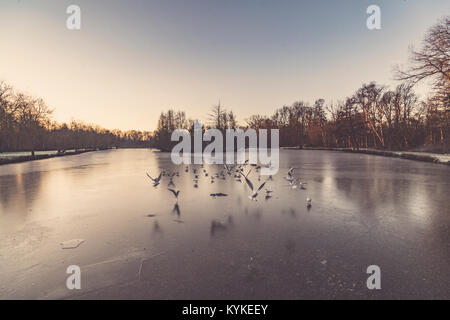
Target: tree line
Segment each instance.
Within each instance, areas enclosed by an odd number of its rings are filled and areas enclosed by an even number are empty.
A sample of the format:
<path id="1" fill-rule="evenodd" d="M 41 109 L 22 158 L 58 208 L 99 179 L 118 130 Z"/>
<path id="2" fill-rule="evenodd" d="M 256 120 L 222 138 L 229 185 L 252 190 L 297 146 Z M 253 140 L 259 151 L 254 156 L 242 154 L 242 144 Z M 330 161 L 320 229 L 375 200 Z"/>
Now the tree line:
<path id="1" fill-rule="evenodd" d="M 33 156 L 36 151 L 56 150 L 62 153 L 66 150 L 93 149 L 105 149 L 115 147 L 148 147 L 151 133 L 133 130 L 124 132 L 119 130 L 109 130 L 93 125 L 73 120 L 69 123 L 58 123 L 51 118 L 53 110 L 48 107 L 43 99 L 32 97 L 16 91 L 8 84 L 0 81 L 0 152 L 30 151 Z"/>
<path id="2" fill-rule="evenodd" d="M 394 150 L 423 150 L 441 152 L 450 152 L 450 17 L 445 17 L 427 31 L 422 46 L 419 50 L 411 49 L 410 61 L 406 67 L 394 67 L 394 78 L 400 82 L 394 89 L 374 82 L 364 84 L 349 97 L 335 104 L 326 104 L 324 99 L 318 99 L 312 104 L 302 101 L 295 102 L 291 105 L 286 105 L 276 110 L 271 116 L 253 115 L 246 119 L 244 124 L 239 125 L 233 112 L 223 108 L 220 103 L 213 107 L 208 117 L 208 122 L 203 128 L 216 128 L 225 132 L 226 129 L 280 129 L 280 146 L 291 147 L 355 148 L 372 148 Z M 193 120 L 186 118 L 184 111 L 169 111 L 161 113 L 157 128 L 151 140 L 151 146 L 169 151 L 176 142 L 170 141 L 171 133 L 178 128 L 186 129 L 193 133 Z M 429 79 L 432 83 L 430 96 L 422 102 L 414 91 L 415 84 Z"/>
<path id="3" fill-rule="evenodd" d="M 228 129 L 280 129 L 280 146 L 290 147 L 347 148 L 371 148 L 397 150 L 412 150 L 416 149 L 446 152 L 450 152 L 450 17 L 446 16 L 429 29 L 419 50 L 411 49 L 410 61 L 406 67 L 394 67 L 394 76 L 400 83 L 393 89 L 373 82 L 360 86 L 351 96 L 334 104 L 318 99 L 313 103 L 299 101 L 277 108 L 271 116 L 253 115 L 246 119 L 244 123 L 239 124 L 234 113 L 225 109 L 219 102 L 207 115 L 207 122 L 202 128 L 216 128 L 224 132 Z M 15 90 L 4 82 L 0 82 L 0 152 L 30 151 L 32 155 L 38 150 L 104 149 L 114 147 L 153 147 L 168 151 L 178 142 L 171 142 L 171 134 L 176 129 L 187 129 L 192 135 L 195 121 L 186 117 L 185 112 L 170 110 L 161 113 L 155 132 L 133 130 L 124 132 L 119 130 L 109 130 L 93 125 L 74 120 L 69 123 L 56 123 L 51 117 L 53 111 L 48 107 L 43 99 L 31 97 Z M 432 86 L 429 97 L 421 101 L 414 91 L 415 85 L 426 80 L 431 80 Z"/>

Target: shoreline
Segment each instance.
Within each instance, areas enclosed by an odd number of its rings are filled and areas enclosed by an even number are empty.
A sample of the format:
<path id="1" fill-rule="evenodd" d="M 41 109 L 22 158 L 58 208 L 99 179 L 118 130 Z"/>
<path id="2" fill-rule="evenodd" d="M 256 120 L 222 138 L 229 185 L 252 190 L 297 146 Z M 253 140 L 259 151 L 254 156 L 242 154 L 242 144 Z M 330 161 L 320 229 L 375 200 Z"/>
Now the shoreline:
<path id="1" fill-rule="evenodd" d="M 293 147 L 280 147 L 280 149 L 291 150 L 317 150 L 343 152 L 374 155 L 380 156 L 400 158 L 410 160 L 433 163 L 446 165 L 450 166 L 450 154 L 443 154 L 422 152 L 408 151 L 393 151 L 370 149 L 363 149 L 355 150 L 357 149 L 337 148 L 315 148 L 307 147 L 303 148 Z"/>
<path id="2" fill-rule="evenodd" d="M 48 159 L 58 157 L 62 157 L 76 155 L 94 151 L 103 150 L 104 149 L 84 149 L 82 150 L 65 152 L 63 153 L 40 155 L 30 156 L 32 155 L 26 156 L 19 156 L 7 158 L 0 158 L 0 166 L 3 165 L 19 163 L 38 160 Z"/>
<path id="3" fill-rule="evenodd" d="M 318 148 L 306 147 L 302 148 L 296 147 L 280 147 L 280 149 L 289 150 L 302 150 L 325 151 L 331 151 L 353 153 L 375 155 L 379 156 L 400 158 L 410 160 L 432 163 L 441 164 L 450 166 L 450 154 L 442 154 L 422 152 L 406 151 L 393 151 L 370 149 L 358 149 L 360 150 L 344 148 L 324 148 L 320 147 Z M 0 166 L 10 164 L 39 160 L 68 156 L 77 155 L 90 152 L 105 150 L 110 150 L 109 148 L 107 149 L 86 149 L 82 150 L 65 152 L 66 153 L 30 156 L 20 156 L 8 158 L 0 158 Z M 156 148 L 155 149 L 161 152 L 168 152 Z"/>

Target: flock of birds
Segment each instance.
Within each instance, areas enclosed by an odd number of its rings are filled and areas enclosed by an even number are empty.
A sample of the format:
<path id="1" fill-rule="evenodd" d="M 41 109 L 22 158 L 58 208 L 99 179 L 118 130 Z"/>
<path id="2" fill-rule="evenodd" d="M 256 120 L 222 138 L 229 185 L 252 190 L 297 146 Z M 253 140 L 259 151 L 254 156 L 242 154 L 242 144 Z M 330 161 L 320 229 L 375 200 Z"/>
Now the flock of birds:
<path id="1" fill-rule="evenodd" d="M 257 174 L 261 168 L 261 165 L 253 164 L 249 164 L 248 160 L 242 164 L 233 165 L 225 164 L 223 165 L 223 169 L 215 173 L 214 175 L 209 173 L 203 165 L 200 165 L 200 172 L 198 168 L 190 168 L 186 165 L 185 172 L 188 173 L 191 169 L 194 176 L 193 183 L 193 188 L 198 188 L 199 178 L 201 173 L 206 177 L 210 177 L 211 185 L 218 179 L 226 180 L 227 176 L 232 176 L 236 182 L 242 182 L 243 179 L 250 190 L 248 198 L 253 201 L 257 201 L 258 196 L 268 181 L 273 180 L 272 176 L 269 176 L 264 182 L 260 183 L 258 187 L 248 178 L 253 169 Z M 147 177 L 152 181 L 155 188 L 159 186 L 162 180 L 162 177 L 169 177 L 168 190 L 174 195 L 176 202 L 174 209 L 179 215 L 178 198 L 180 194 L 180 190 L 175 190 L 174 178 L 181 176 L 178 171 L 173 172 L 163 171 L 154 179 L 148 172 Z M 304 182 L 294 176 L 294 170 L 297 168 L 291 167 L 284 178 L 288 183 L 287 186 L 293 189 L 306 189 L 306 182 Z M 265 188 L 265 200 L 272 198 L 273 190 Z M 209 194 L 213 198 L 229 196 L 226 193 L 219 192 Z M 306 198 L 306 205 L 309 210 L 312 205 L 312 199 L 309 197 Z M 261 182 L 261 175 L 258 175 L 258 181 Z M 250 167 L 246 174 L 244 172 L 247 167 Z"/>

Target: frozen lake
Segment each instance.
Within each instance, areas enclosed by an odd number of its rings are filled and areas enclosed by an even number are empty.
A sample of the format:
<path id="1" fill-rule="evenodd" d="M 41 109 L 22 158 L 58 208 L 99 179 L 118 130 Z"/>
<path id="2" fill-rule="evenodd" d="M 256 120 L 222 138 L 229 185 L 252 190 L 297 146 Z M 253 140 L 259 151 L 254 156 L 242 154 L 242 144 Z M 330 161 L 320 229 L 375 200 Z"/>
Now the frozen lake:
<path id="1" fill-rule="evenodd" d="M 207 178 L 199 166 L 191 165 L 187 174 L 184 166 L 173 166 L 169 154 L 142 149 L 120 149 L 0 166 L 0 299 L 27 298 L 34 299 L 67 298 L 222 299 L 257 299 L 350 298 L 354 299 L 401 298 L 450 298 L 450 167 L 395 158 L 327 151 L 280 150 L 280 172 L 265 186 L 273 191 L 273 197 L 266 200 L 263 192 L 256 202 L 248 199 L 249 192 L 245 182 L 238 182 L 229 175 L 212 183 L 210 176 L 223 170 L 222 166 L 206 166 Z M 164 176 L 156 189 L 145 173 L 157 176 L 161 170 L 178 171 L 180 177 L 174 176 L 175 189 L 180 189 L 179 212 L 174 211 L 175 197 L 167 189 L 169 178 Z M 81 290 L 66 289 L 66 267 L 77 264 L 81 269 Z M 368 290 L 366 285 L 368 265 L 378 265 L 381 269 L 381 290 Z M 296 167 L 295 175 L 307 183 L 306 190 L 292 189 L 284 178 L 289 167 Z M 86 240 L 74 249 L 62 249 L 60 243 L 72 239 Z M 253 170 L 249 177 L 257 187 L 263 182 Z M 193 188 L 194 168 L 199 168 L 198 188 Z M 226 192 L 227 197 L 212 198 L 209 193 Z M 308 211 L 306 197 L 312 198 L 312 206 Z"/>

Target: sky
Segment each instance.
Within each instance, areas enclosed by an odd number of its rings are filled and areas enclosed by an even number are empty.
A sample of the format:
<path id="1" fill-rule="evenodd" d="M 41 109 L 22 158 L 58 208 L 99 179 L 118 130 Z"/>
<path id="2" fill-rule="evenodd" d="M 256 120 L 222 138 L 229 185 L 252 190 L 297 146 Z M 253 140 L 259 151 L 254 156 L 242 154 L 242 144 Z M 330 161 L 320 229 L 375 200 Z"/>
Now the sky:
<path id="1" fill-rule="evenodd" d="M 427 29 L 450 11 L 450 2 L 446 0 L 312 0 L 308 1 L 292 0 L 119 0 L 0 0 L 0 27 L 2 31 L 0 57 L 0 79 L 12 85 L 18 90 L 43 99 L 55 110 L 53 118 L 60 122 L 76 119 L 108 128 L 154 130 L 160 113 L 170 108 L 186 111 L 188 117 L 205 121 L 210 108 L 220 100 L 222 105 L 236 114 L 240 123 L 253 114 L 271 115 L 275 109 L 299 100 L 312 102 L 323 97 L 327 103 L 339 101 L 352 94 L 363 84 L 371 81 L 392 86 L 396 85 L 392 71 L 393 65 L 407 63 L 411 44 L 418 47 Z M 381 30 L 370 30 L 366 27 L 367 7 L 374 4 L 381 8 Z M 67 6 L 77 4 L 81 9 L 81 30 L 67 30 Z M 424 86 L 418 88 L 418 93 L 425 97 L 427 90 Z"/>

